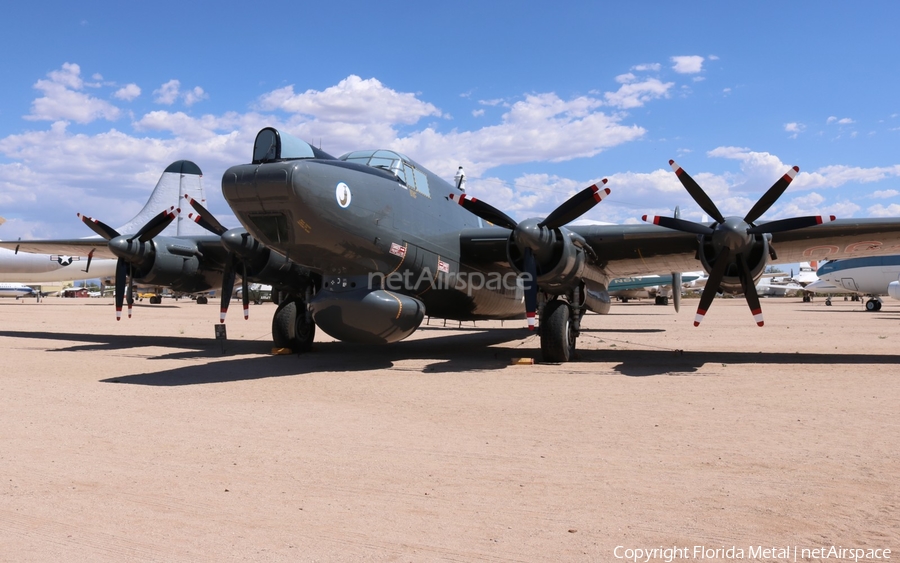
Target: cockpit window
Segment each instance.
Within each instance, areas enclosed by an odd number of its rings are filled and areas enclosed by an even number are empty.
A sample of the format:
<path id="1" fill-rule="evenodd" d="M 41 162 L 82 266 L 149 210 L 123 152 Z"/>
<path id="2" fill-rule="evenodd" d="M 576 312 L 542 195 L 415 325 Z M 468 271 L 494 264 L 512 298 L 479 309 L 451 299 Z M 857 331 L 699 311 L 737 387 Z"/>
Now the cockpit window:
<path id="1" fill-rule="evenodd" d="M 340 160 L 362 164 L 386 170 L 394 174 L 400 182 L 406 185 L 409 189 L 414 190 L 427 197 L 431 197 L 426 174 L 417 168 L 415 164 L 403 154 L 387 150 L 356 151 L 343 155 Z"/>
<path id="2" fill-rule="evenodd" d="M 291 135 L 267 126 L 258 133 L 254 144 L 253 155 L 253 164 L 258 164 L 285 160 L 317 157 L 316 152 L 309 144 Z"/>

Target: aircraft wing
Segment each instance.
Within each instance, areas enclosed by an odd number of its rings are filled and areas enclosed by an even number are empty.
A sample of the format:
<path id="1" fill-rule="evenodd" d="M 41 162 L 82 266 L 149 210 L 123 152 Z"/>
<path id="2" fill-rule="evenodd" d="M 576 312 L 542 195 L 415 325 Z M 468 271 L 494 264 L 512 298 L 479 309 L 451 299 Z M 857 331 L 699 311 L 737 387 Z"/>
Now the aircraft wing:
<path id="1" fill-rule="evenodd" d="M 109 250 L 106 239 L 98 238 L 88 239 L 73 239 L 6 241 L 0 241 L 0 247 L 9 249 L 14 251 L 38 254 L 60 254 L 70 256 L 87 256 L 93 251 L 93 258 L 107 258 L 114 259 L 118 258 Z"/>
<path id="2" fill-rule="evenodd" d="M 58 254 L 70 256 L 81 256 L 86 257 L 93 252 L 93 258 L 105 258 L 116 259 L 117 257 L 109 248 L 106 240 L 99 238 L 59 239 L 11 241 L 0 241 L 0 247 L 21 252 L 40 254 Z M 200 246 L 221 246 L 220 236 L 208 235 L 201 236 L 181 237 L 180 238 L 195 242 Z"/>
<path id="3" fill-rule="evenodd" d="M 698 246 L 697 235 L 648 224 L 644 225 L 574 226 L 569 229 L 582 237 L 597 255 L 594 265 L 613 278 L 696 270 L 700 267 L 696 257 Z M 829 223 L 806 228 L 772 234 L 770 244 L 778 257 L 770 263 L 793 263 L 818 259 L 833 259 L 864 255 L 891 254 L 900 253 L 900 218 L 874 219 L 839 219 Z"/>

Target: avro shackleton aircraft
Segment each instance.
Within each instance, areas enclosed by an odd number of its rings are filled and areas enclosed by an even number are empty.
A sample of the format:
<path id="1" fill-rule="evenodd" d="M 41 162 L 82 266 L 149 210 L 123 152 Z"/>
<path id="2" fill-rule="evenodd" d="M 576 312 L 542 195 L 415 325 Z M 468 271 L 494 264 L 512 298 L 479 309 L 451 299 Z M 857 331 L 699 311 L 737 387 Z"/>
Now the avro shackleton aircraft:
<path id="1" fill-rule="evenodd" d="M 812 216 L 757 223 L 785 190 L 799 169 L 793 168 L 776 181 L 744 217 L 724 217 L 702 188 L 677 164 L 670 162 L 683 186 L 713 222 L 704 225 L 673 217 L 646 217 L 647 225 L 610 225 L 566 226 L 600 202 L 609 191 L 602 182 L 577 193 L 545 217 L 516 221 L 488 203 L 472 198 L 404 155 L 390 150 L 355 151 L 337 159 L 286 133 L 267 126 L 255 138 L 251 163 L 229 167 L 222 179 L 223 194 L 244 228 L 227 230 L 195 203 L 199 223 L 218 236 L 215 241 L 200 237 L 154 239 L 155 223 L 128 237 L 106 232 L 118 255 L 138 264 L 138 257 L 157 254 L 157 261 L 140 266 L 149 272 L 157 268 L 162 254 L 165 272 L 199 271 L 198 256 L 217 262 L 220 270 L 247 263 L 240 249 L 270 250 L 304 273 L 278 286 L 281 296 L 272 324 L 275 345 L 301 351 L 309 349 L 317 326 L 339 340 L 369 343 L 393 343 L 412 334 L 426 316 L 456 320 L 503 319 L 538 319 L 543 360 L 561 363 L 572 358 L 584 311 L 608 313 L 610 279 L 703 269 L 710 274 L 694 322 L 699 325 L 719 290 L 744 294 L 754 319 L 761 327 L 763 318 L 755 285 L 769 262 L 789 262 L 900 252 L 900 219 L 840 219 Z M 40 246 L 21 242 L 22 249 L 33 250 Z M 274 283 L 262 274 L 253 281 Z M 233 253 L 231 262 L 223 255 L 226 248 Z"/>
<path id="2" fill-rule="evenodd" d="M 541 348 L 545 361 L 568 361 L 573 355 L 582 316 L 587 309 L 603 314 L 609 311 L 608 284 L 613 278 L 697 270 L 700 265 L 710 276 L 700 300 L 695 324 L 699 324 L 719 289 L 744 294 L 757 324 L 764 324 L 755 285 L 769 261 L 796 262 L 818 258 L 887 253 L 900 249 L 900 219 L 831 221 L 833 217 L 811 216 L 756 223 L 786 189 L 799 168 L 793 168 L 776 181 L 744 217 L 724 217 L 703 190 L 679 165 L 669 162 L 692 198 L 714 221 L 705 225 L 672 217 L 644 217 L 654 225 L 565 226 L 599 203 L 609 191 L 603 184 L 586 187 L 545 217 L 516 221 L 488 203 L 470 197 L 404 155 L 388 150 L 350 152 L 337 160 L 275 128 L 263 128 L 255 139 L 251 163 L 228 168 L 222 179 L 223 194 L 243 226 L 258 241 L 311 271 L 307 286 L 299 286 L 281 302 L 272 324 L 275 343 L 301 350 L 310 346 L 315 325 L 339 340 L 386 343 L 399 341 L 415 331 L 426 315 L 457 320 L 529 318 L 529 325 L 539 311 Z"/>

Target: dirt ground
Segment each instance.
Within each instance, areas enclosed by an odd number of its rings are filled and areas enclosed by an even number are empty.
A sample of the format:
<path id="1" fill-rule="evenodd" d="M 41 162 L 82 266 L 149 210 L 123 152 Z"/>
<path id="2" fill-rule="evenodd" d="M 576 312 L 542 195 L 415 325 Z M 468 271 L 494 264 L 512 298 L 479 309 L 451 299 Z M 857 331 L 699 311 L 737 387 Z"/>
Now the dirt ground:
<path id="1" fill-rule="evenodd" d="M 432 320 L 405 342 L 380 348 L 339 343 L 320 333 L 312 354 L 270 356 L 271 304 L 254 305 L 246 322 L 236 302 L 229 313 L 226 352 L 213 336 L 219 306 L 167 301 L 160 305 L 137 304 L 133 318 L 115 322 L 111 300 L 45 298 L 43 302 L 0 300 L 0 561 L 573 561 L 666 560 L 665 548 L 685 548 L 668 560 L 734 560 L 727 548 L 743 549 L 743 560 L 855 560 L 803 549 L 889 549 L 900 560 L 900 374 L 900 303 L 887 300 L 881 312 L 866 313 L 859 302 L 764 298 L 765 328 L 756 327 L 743 299 L 716 299 L 700 328 L 692 327 L 696 301 L 686 300 L 680 313 L 648 302 L 615 303 L 609 316 L 588 315 L 579 345 L 579 361 L 561 365 L 515 365 L 516 358 L 538 357 L 539 343 L 519 322 L 463 324 Z M 885 552 L 871 552 L 859 561 L 885 561 Z"/>

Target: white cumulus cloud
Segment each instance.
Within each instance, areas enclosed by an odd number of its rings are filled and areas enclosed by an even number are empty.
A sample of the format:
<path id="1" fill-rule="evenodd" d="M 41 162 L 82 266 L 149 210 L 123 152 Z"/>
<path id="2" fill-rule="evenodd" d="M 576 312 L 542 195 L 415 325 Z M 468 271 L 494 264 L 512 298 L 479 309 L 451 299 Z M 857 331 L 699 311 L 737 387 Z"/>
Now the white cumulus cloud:
<path id="1" fill-rule="evenodd" d="M 126 101 L 132 101 L 141 95 L 141 89 L 136 84 L 132 83 L 123 87 L 116 91 L 113 95 L 115 98 L 120 99 Z"/>
<path id="2" fill-rule="evenodd" d="M 114 121 L 120 117 L 121 111 L 113 104 L 79 91 L 84 88 L 84 83 L 80 76 L 80 67 L 76 64 L 65 63 L 61 69 L 48 73 L 49 80 L 38 80 L 33 87 L 44 95 L 32 101 L 31 112 L 23 118 L 34 121 L 43 120 L 49 121 L 66 120 L 85 124 L 100 119 Z"/>
<path id="3" fill-rule="evenodd" d="M 671 57 L 674 71 L 681 74 L 694 74 L 702 71 L 702 66 L 704 61 L 704 57 L 694 55 L 696 56 L 675 56 Z"/>

